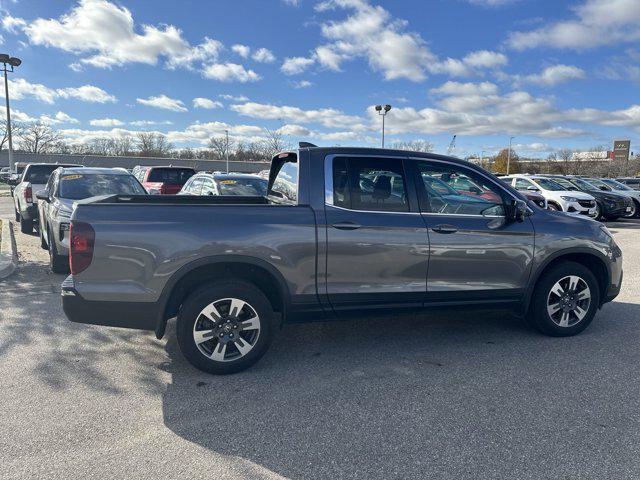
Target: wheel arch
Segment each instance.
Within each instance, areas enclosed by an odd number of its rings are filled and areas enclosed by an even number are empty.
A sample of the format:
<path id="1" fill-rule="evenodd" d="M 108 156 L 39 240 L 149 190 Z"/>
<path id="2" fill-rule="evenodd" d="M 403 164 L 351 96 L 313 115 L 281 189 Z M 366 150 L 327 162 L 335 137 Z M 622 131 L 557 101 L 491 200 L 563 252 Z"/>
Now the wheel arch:
<path id="1" fill-rule="evenodd" d="M 284 319 L 289 306 L 289 290 L 283 276 L 274 266 L 263 260 L 255 257 L 232 255 L 222 255 L 198 259 L 185 265 L 174 273 L 163 289 L 160 298 L 160 317 L 157 322 L 156 337 L 161 339 L 164 335 L 167 320 L 176 315 L 183 301 L 195 287 L 217 279 L 235 279 L 242 280 L 252 283 L 266 295 L 276 312 Z"/>
<path id="2" fill-rule="evenodd" d="M 606 295 L 608 285 L 610 284 L 611 274 L 606 257 L 600 252 L 590 249 L 578 249 L 573 249 L 561 250 L 548 258 L 539 266 L 532 276 L 526 295 L 522 313 L 526 313 L 529 309 L 531 298 L 541 276 L 552 267 L 563 261 L 572 261 L 583 265 L 589 269 L 594 275 L 598 283 L 599 290 L 600 306 L 601 306 Z"/>

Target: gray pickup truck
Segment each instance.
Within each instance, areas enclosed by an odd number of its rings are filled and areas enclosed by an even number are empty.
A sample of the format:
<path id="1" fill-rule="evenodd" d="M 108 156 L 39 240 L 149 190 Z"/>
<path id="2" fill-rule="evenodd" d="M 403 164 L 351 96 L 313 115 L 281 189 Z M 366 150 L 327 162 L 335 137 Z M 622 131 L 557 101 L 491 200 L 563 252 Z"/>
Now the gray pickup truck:
<path id="1" fill-rule="evenodd" d="M 608 229 L 596 221 L 541 209 L 485 170 L 461 160 L 439 155 L 380 149 L 346 148 L 320 148 L 304 144 L 298 151 L 280 153 L 272 161 L 266 197 L 184 196 L 107 196 L 78 202 L 71 219 L 70 252 L 71 274 L 62 285 L 64 313 L 74 322 L 152 330 L 162 339 L 167 320 L 177 316 L 177 339 L 182 352 L 195 367 L 211 373 L 233 373 L 254 364 L 265 352 L 278 326 L 283 323 L 453 307 L 500 307 L 520 313 L 539 331 L 552 336 L 576 335 L 588 326 L 599 308 L 619 293 L 622 280 L 622 254 Z M 482 194 L 461 193 L 448 186 L 456 176 L 465 176 L 481 187 Z"/>

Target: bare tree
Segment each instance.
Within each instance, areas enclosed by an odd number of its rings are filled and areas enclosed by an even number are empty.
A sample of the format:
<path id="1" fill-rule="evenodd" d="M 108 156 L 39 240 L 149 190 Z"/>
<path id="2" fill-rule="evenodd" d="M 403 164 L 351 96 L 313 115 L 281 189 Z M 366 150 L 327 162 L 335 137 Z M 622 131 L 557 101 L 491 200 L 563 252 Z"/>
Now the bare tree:
<path id="1" fill-rule="evenodd" d="M 12 136 L 14 140 L 20 138 L 24 134 L 27 129 L 27 125 L 22 122 L 18 121 L 12 121 L 11 124 Z M 0 119 L 0 150 L 1 150 L 8 146 L 8 134 L 7 123 L 6 119 Z"/>
<path id="2" fill-rule="evenodd" d="M 434 151 L 434 144 L 426 140 L 415 140 L 411 141 L 400 141 L 394 142 L 390 147 L 397 150 L 403 150 L 419 152 L 430 153 Z"/>
<path id="3" fill-rule="evenodd" d="M 174 146 L 168 141 L 165 135 L 153 132 L 141 132 L 137 134 L 136 144 L 139 156 L 150 157 L 165 157 L 171 155 Z"/>
<path id="4" fill-rule="evenodd" d="M 208 144 L 208 149 L 212 152 L 213 159 L 222 160 L 226 158 L 226 154 L 229 153 L 230 156 L 233 149 L 234 142 L 230 138 L 228 142 L 226 136 L 221 136 L 219 137 L 211 137 Z"/>
<path id="5" fill-rule="evenodd" d="M 557 151 L 557 157 L 561 163 L 560 167 L 562 174 L 569 174 L 570 169 L 570 165 L 573 155 L 573 151 L 567 148 L 564 148 Z"/>
<path id="6" fill-rule="evenodd" d="M 39 154 L 46 153 L 50 153 L 58 149 L 59 145 L 62 140 L 62 136 L 59 132 L 54 130 L 49 126 L 41 122 L 37 122 L 29 125 L 21 137 L 21 149 L 27 152 Z"/>
<path id="7" fill-rule="evenodd" d="M 273 130 L 266 128 L 265 129 L 266 138 L 263 143 L 263 156 L 269 159 L 271 159 L 274 155 L 287 149 L 291 145 L 285 139 L 284 135 L 277 130 Z"/>

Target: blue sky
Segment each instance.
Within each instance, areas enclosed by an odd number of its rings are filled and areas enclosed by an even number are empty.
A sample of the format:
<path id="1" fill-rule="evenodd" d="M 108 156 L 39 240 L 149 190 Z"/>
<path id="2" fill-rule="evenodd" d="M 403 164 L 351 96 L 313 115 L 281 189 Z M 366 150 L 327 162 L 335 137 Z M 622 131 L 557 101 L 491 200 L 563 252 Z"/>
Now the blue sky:
<path id="1" fill-rule="evenodd" d="M 324 145 L 378 145 L 380 122 L 372 107 L 379 102 L 394 106 L 387 118 L 388 142 L 422 139 L 434 142 L 437 151 L 445 151 L 453 133 L 458 135 L 456 155 L 493 153 L 506 145 L 511 134 L 521 155 L 544 156 L 558 148 L 588 149 L 598 144 L 609 148 L 614 138 L 631 138 L 633 147 L 640 139 L 640 2 L 636 0 L 393 0 L 304 0 L 126 1 L 86 0 L 80 2 L 2 1 L 2 49 L 24 61 L 10 79 L 15 119 L 45 121 L 61 131 L 69 142 L 87 142 L 96 137 L 131 135 L 140 130 L 164 132 L 176 146 L 203 147 L 211 136 L 221 136 L 226 128 L 236 140 L 260 140 L 266 128 L 282 131 L 291 142 L 305 140 Z"/>

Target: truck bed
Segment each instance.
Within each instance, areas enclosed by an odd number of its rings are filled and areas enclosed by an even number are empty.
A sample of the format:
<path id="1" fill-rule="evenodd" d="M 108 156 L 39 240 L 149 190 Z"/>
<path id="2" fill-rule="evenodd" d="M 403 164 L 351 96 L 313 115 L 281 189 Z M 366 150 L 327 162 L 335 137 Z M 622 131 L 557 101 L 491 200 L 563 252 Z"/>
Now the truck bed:
<path id="1" fill-rule="evenodd" d="M 216 196 L 208 195 L 204 196 L 182 195 L 111 195 L 107 196 L 94 197 L 76 202 L 77 205 L 92 204 L 138 204 L 161 205 L 202 205 L 225 204 L 252 205 L 263 205 L 272 203 L 272 199 L 261 196 Z"/>

